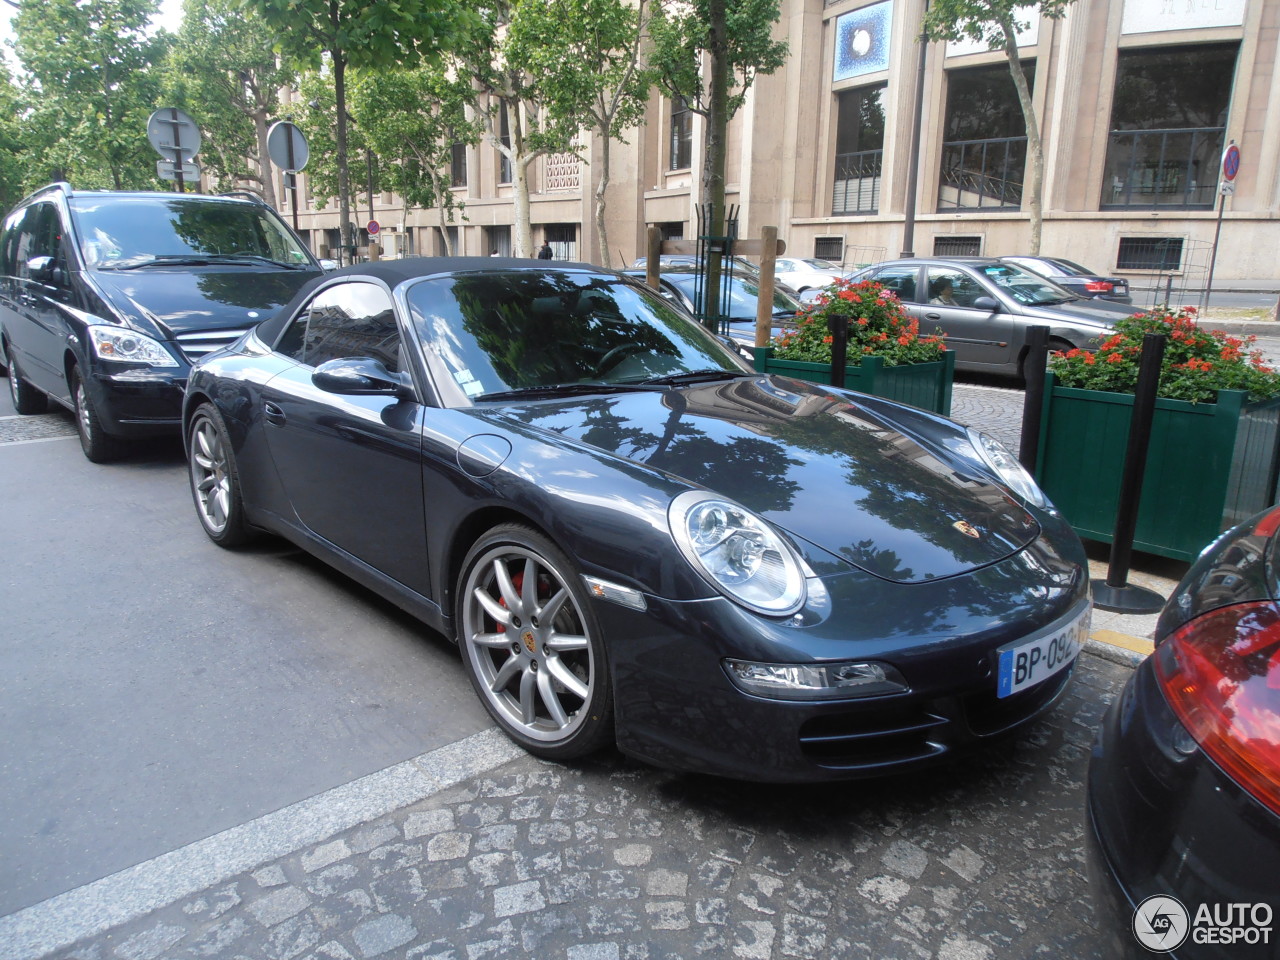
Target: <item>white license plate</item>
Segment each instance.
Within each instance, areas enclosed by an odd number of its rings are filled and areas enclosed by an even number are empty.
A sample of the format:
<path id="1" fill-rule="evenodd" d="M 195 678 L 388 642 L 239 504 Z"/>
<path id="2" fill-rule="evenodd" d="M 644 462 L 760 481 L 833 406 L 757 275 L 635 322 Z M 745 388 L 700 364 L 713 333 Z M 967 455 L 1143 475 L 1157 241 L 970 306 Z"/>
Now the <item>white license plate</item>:
<path id="1" fill-rule="evenodd" d="M 1079 653 L 1087 637 L 1090 623 L 1091 604 L 1086 603 L 1081 610 L 1064 623 L 1056 625 L 1029 639 L 1018 641 L 999 649 L 998 685 L 997 690 L 998 698 L 1004 698 L 1040 682 L 1070 666 Z"/>

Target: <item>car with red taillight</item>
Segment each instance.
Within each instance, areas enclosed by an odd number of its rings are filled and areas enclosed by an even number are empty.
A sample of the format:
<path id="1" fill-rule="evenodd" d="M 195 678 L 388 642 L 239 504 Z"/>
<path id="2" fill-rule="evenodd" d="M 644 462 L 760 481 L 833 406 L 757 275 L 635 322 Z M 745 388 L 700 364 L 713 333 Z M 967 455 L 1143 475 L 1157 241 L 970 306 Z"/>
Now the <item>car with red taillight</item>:
<path id="1" fill-rule="evenodd" d="M 1058 257 L 1017 255 L 1001 257 L 1003 261 L 1016 264 L 1054 282 L 1083 298 L 1095 298 L 1128 304 L 1132 302 L 1128 279 L 1101 274 L 1073 261 Z"/>
<path id="2" fill-rule="evenodd" d="M 1106 715 L 1091 757 L 1087 794 L 1087 848 L 1093 893 L 1106 915 L 1115 955 L 1139 957 L 1158 952 L 1181 958 L 1274 958 L 1280 955 L 1280 880 L 1280 579 L 1280 508 L 1273 508 L 1223 534 L 1197 560 L 1168 601 L 1157 623 L 1155 651 L 1137 669 Z"/>

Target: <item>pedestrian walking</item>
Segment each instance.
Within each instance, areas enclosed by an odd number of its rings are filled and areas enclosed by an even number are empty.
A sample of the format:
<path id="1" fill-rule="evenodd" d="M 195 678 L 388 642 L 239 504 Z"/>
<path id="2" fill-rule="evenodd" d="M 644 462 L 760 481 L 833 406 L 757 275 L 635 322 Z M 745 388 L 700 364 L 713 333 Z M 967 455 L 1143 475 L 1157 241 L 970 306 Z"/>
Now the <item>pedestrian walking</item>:
<path id="1" fill-rule="evenodd" d="M 537 254 L 537 258 L 541 260 L 549 260 L 553 259 L 553 252 L 548 241 L 544 240 L 542 245 Z"/>

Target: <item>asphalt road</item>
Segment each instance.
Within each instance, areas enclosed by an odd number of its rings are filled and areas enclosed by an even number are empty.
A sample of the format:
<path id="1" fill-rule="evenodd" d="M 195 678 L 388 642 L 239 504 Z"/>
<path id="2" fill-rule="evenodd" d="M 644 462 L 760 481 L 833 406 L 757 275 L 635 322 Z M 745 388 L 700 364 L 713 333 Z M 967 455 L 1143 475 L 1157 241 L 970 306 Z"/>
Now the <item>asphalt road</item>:
<path id="1" fill-rule="evenodd" d="M 16 418 L 6 389 L 0 402 L 0 467 L 5 555 L 0 574 L 0 848 L 0 916 L 484 729 L 489 723 L 462 672 L 454 645 L 280 540 L 236 554 L 211 545 L 195 520 L 180 443 L 154 443 L 126 462 L 100 467 L 83 458 L 67 413 Z"/>

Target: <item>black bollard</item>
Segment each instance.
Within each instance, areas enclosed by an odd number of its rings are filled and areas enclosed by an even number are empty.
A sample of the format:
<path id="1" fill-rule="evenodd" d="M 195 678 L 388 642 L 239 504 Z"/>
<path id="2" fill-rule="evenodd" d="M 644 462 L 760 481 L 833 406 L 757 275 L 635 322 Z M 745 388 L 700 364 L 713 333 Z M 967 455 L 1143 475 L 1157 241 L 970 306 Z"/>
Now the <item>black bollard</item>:
<path id="1" fill-rule="evenodd" d="M 1024 405 L 1018 458 L 1021 464 L 1028 472 L 1034 474 L 1037 461 L 1037 454 L 1043 409 L 1046 365 L 1048 353 L 1049 327 L 1045 325 L 1032 325 L 1027 332 L 1028 350 L 1023 362 L 1023 370 L 1025 382 Z"/>
<path id="2" fill-rule="evenodd" d="M 838 388 L 843 388 L 845 384 L 845 372 L 847 353 L 848 325 L 849 321 L 846 317 L 828 317 L 828 325 L 832 338 L 832 352 L 831 385 Z"/>
<path id="3" fill-rule="evenodd" d="M 1127 583 L 1132 552 L 1160 373 L 1167 338 L 1157 333 L 1144 336 L 1114 530 L 1106 581 L 1094 580 L 1091 584 L 1095 605 L 1102 609 L 1121 613 L 1144 614 L 1157 613 L 1163 606 L 1166 599 L 1154 591 Z"/>

